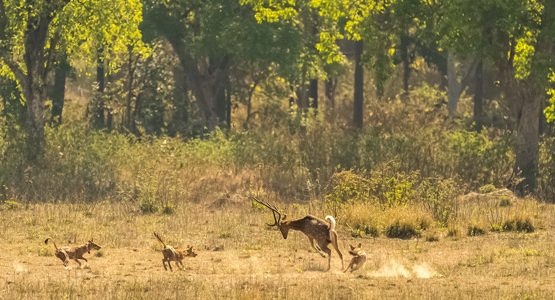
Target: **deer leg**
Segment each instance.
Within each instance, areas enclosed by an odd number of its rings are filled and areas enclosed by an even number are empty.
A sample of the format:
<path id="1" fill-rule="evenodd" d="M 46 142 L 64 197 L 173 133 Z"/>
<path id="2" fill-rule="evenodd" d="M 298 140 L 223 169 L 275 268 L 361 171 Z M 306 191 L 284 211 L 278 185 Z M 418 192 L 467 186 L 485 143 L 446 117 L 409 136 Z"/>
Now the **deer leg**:
<path id="1" fill-rule="evenodd" d="M 332 244 L 334 248 L 338 254 L 339 257 L 341 261 L 342 267 L 343 268 L 344 266 L 342 253 L 340 252 L 337 241 L 337 234 L 335 231 L 331 231 L 330 234 Z"/>
<path id="2" fill-rule="evenodd" d="M 325 256 L 322 252 L 319 246 L 318 246 L 314 244 L 314 239 L 310 237 L 309 236 L 309 240 L 310 242 L 312 247 L 323 257 L 325 257 Z"/>
<path id="3" fill-rule="evenodd" d="M 323 249 L 323 250 L 328 256 L 328 266 L 326 270 L 327 271 L 329 271 L 331 267 L 331 249 L 329 249 L 326 245 Z"/>

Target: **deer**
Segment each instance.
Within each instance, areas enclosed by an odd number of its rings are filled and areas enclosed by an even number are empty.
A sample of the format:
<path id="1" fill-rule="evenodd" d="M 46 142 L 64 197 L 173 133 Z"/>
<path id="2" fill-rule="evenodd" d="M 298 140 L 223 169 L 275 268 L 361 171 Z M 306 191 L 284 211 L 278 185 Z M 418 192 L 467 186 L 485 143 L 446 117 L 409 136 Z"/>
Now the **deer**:
<path id="1" fill-rule="evenodd" d="M 344 268 L 342 252 L 339 249 L 337 240 L 338 236 L 335 230 L 336 224 L 335 218 L 329 215 L 325 217 L 325 220 L 311 215 L 307 215 L 303 218 L 292 220 L 286 220 L 286 214 L 281 212 L 274 206 L 265 201 L 260 200 L 252 196 L 251 199 L 271 210 L 274 218 L 274 224 L 265 224 L 271 227 L 276 226 L 280 231 L 284 239 L 287 239 L 289 230 L 301 231 L 303 233 L 307 236 L 312 247 L 323 257 L 328 257 L 328 265 L 326 271 L 329 271 L 331 266 L 331 249 L 327 246 L 331 243 L 338 254 L 342 265 L 342 269 Z"/>

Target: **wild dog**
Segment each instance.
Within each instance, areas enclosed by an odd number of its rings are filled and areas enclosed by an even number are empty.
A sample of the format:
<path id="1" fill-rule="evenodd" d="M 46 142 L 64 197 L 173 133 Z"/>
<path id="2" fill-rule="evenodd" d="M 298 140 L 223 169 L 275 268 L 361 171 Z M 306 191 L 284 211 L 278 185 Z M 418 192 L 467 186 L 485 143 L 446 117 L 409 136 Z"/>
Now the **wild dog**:
<path id="1" fill-rule="evenodd" d="M 335 230 L 336 222 L 333 216 L 326 216 L 324 220 L 314 216 L 308 215 L 302 218 L 290 221 L 286 221 L 286 214 L 281 214 L 276 207 L 264 201 L 258 200 L 257 198 L 251 197 L 251 199 L 268 208 L 272 211 L 274 218 L 274 224 L 266 224 L 269 226 L 277 226 L 281 232 L 284 239 L 287 239 L 289 230 L 295 230 L 303 232 L 307 236 L 312 247 L 323 257 L 328 257 L 328 266 L 326 270 L 327 272 L 330 268 L 331 264 L 331 251 L 328 246 L 331 243 L 338 254 L 342 265 L 342 269 L 344 268 L 342 252 L 340 252 L 337 241 L 338 237 L 337 233 Z"/>
<path id="2" fill-rule="evenodd" d="M 348 271 L 353 272 L 357 270 L 363 266 L 366 261 L 366 253 L 362 250 L 362 246 L 360 242 L 357 247 L 355 247 L 351 245 L 349 245 L 350 249 L 348 252 L 353 256 L 349 264 L 346 269 L 345 267 L 344 273 Z"/>
<path id="3" fill-rule="evenodd" d="M 100 250 L 102 247 L 94 243 L 92 239 L 87 242 L 87 243 L 77 247 L 71 247 L 67 246 L 58 248 L 55 242 L 51 238 L 47 238 L 44 242 L 46 245 L 51 240 L 55 248 L 55 256 L 59 258 L 63 263 L 65 267 L 67 267 L 70 259 L 74 260 L 81 266 L 79 259 L 83 260 L 88 263 L 87 259 L 82 256 L 86 253 L 90 253 L 91 250 Z"/>
<path id="4" fill-rule="evenodd" d="M 193 250 L 193 246 L 187 246 L 187 249 L 175 248 L 171 246 L 166 244 L 156 232 L 154 232 L 154 236 L 162 243 L 164 247 L 162 250 L 163 258 L 162 262 L 165 270 L 167 271 L 166 261 L 169 267 L 170 271 L 173 271 L 171 264 L 171 261 L 175 261 L 177 266 L 182 270 L 184 267 L 182 260 L 186 257 L 196 257 L 197 255 Z"/>

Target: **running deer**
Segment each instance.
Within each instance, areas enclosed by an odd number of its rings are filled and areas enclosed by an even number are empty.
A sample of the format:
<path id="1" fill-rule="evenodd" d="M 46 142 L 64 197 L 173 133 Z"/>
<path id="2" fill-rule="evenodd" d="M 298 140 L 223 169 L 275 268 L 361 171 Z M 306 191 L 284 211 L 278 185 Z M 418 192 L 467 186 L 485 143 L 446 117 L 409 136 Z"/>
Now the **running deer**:
<path id="1" fill-rule="evenodd" d="M 335 231 L 336 221 L 332 216 L 326 216 L 324 220 L 314 216 L 308 215 L 299 219 L 287 221 L 286 218 L 286 214 L 280 213 L 278 209 L 274 206 L 265 201 L 262 201 L 254 197 L 250 198 L 271 210 L 274 217 L 274 224 L 266 224 L 269 226 L 277 226 L 281 232 L 284 239 L 287 239 L 289 230 L 295 230 L 303 232 L 308 238 L 312 247 L 324 258 L 326 253 L 328 257 L 328 266 L 326 271 L 330 270 L 331 262 L 331 250 L 327 246 L 331 243 L 341 259 L 342 269 L 344 268 L 342 254 L 339 249 L 337 241 L 337 232 Z"/>

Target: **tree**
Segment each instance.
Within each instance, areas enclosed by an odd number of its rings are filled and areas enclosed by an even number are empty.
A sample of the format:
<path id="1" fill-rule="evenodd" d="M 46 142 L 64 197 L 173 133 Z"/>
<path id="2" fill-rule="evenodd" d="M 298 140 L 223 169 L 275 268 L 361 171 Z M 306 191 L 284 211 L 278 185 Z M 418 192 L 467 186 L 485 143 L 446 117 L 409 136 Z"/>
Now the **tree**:
<path id="1" fill-rule="evenodd" d="M 375 14 L 383 11 L 390 1 L 378 1 L 372 0 L 358 1 L 313 0 L 273 1 L 269 2 L 260 0 L 242 0 L 241 3 L 250 5 L 256 13 L 256 17 L 259 22 L 268 22 L 272 23 L 279 22 L 298 24 L 303 24 L 305 16 L 319 15 L 318 39 L 314 44 L 320 58 L 324 64 L 323 70 L 326 70 L 325 65 L 342 64 L 346 63 L 346 58 L 336 41 L 346 39 L 359 41 L 363 38 L 368 19 Z M 355 51 L 359 61 L 355 60 L 355 87 L 353 121 L 356 127 L 362 127 L 362 113 L 363 101 L 362 76 L 363 72 L 362 65 L 362 41 L 357 46 Z"/>
<path id="2" fill-rule="evenodd" d="M 517 184 L 516 189 L 522 194 L 535 191 L 539 156 L 539 123 L 541 104 L 546 97 L 547 80 L 550 68 L 554 66 L 553 61 L 555 21 L 552 17 L 555 13 L 555 3 L 551 1 L 519 0 L 474 1 L 460 0 L 450 2 L 445 6 L 444 33 L 444 44 L 460 54 L 465 53 L 486 59 L 496 67 L 501 85 L 504 91 L 506 102 L 511 109 L 514 122 L 516 159 L 514 171 L 518 176 L 522 176 L 523 180 Z"/>
<path id="3" fill-rule="evenodd" d="M 27 148 L 27 156 L 30 161 L 35 161 L 40 157 L 45 143 L 45 135 L 44 130 L 46 118 L 46 112 L 44 103 L 48 96 L 48 76 L 55 62 L 58 50 L 63 47 L 68 54 L 76 52 L 80 54 L 87 53 L 85 45 L 91 31 L 96 30 L 94 26 L 100 23 L 105 24 L 115 38 L 121 37 L 123 26 L 111 26 L 110 19 L 120 23 L 123 18 L 109 18 L 116 8 L 121 7 L 138 8 L 138 13 L 130 14 L 134 17 L 128 26 L 136 29 L 141 17 L 140 3 L 136 1 L 98 0 L 77 1 L 65 0 L 0 0 L 0 61 L 7 66 L 14 75 L 19 84 L 25 103 L 26 110 Z M 140 38 L 140 34 L 136 34 L 130 38 Z M 102 20 L 98 22 L 89 22 L 93 19 Z"/>
<path id="4" fill-rule="evenodd" d="M 218 126 L 230 126 L 231 94 L 237 89 L 230 84 L 240 82 L 233 74 L 245 74 L 238 69 L 250 68 L 248 77 L 253 79 L 261 72 L 271 68 L 280 74 L 294 74 L 290 69 L 297 69 L 301 36 L 291 26 L 276 24 L 258 25 L 251 10 L 235 1 L 220 0 L 208 1 L 191 0 L 165 3 L 155 1 L 146 1 L 145 6 L 145 19 L 142 28 L 148 41 L 161 36 L 168 41 L 176 54 L 185 73 L 186 86 L 192 93 L 203 114 L 207 129 L 211 130 Z"/>
<path id="5" fill-rule="evenodd" d="M 57 34 L 50 34 L 50 26 L 68 4 L 70 0 L 50 1 L 27 1 L 23 3 L 16 3 L 22 1 L 10 1 L 5 5 L 4 0 L 0 0 L 0 37 L 3 47 L 0 51 L 3 63 L 8 66 L 20 85 L 26 102 L 27 122 L 27 152 L 29 160 L 35 160 L 41 152 L 45 142 L 44 133 L 45 120 L 44 115 L 44 101 L 47 97 L 47 75 L 52 63 L 52 53 L 59 38 Z M 15 49 L 23 43 L 22 55 L 14 59 Z M 23 15 L 22 22 L 15 22 Z"/>

